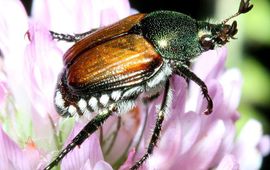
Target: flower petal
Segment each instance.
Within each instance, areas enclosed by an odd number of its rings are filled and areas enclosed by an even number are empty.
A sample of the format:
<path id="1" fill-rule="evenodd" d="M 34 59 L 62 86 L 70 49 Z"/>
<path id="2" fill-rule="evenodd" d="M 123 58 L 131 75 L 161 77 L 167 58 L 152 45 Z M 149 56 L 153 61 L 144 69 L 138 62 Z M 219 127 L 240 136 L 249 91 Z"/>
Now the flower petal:
<path id="1" fill-rule="evenodd" d="M 103 22 L 103 24 L 109 24 L 116 21 L 129 15 L 130 8 L 128 0 L 71 0 L 59 1 L 49 0 L 39 1 L 35 0 L 33 4 L 32 14 L 36 19 L 41 21 L 48 28 L 57 32 L 76 33 L 80 33 L 85 32 L 93 28 L 99 28 Z M 106 16 L 106 21 L 102 21 L 101 19 L 104 19 L 104 16 Z M 108 10 L 110 12 L 105 12 Z M 65 18 L 68 16 L 68 19 Z M 107 15 L 112 14 L 114 15 Z"/>
<path id="2" fill-rule="evenodd" d="M 7 77 L 7 81 L 9 89 L 14 96 L 16 101 L 16 106 L 25 112 L 29 112 L 29 102 L 26 98 L 27 94 L 25 90 L 27 88 L 23 85 L 24 81 L 24 76 L 22 75 L 23 65 L 23 58 L 21 57 L 24 53 L 24 49 L 27 43 L 24 38 L 28 28 L 28 20 L 26 12 L 20 0 L 8 0 L 10 1 L 1 0 L 0 3 L 0 49 L 3 57 L 4 55 L 4 62 L 5 70 Z"/>
<path id="3" fill-rule="evenodd" d="M 239 170 L 239 165 L 237 161 L 233 155 L 226 155 L 221 161 L 216 169 L 217 170 Z"/>
<path id="4" fill-rule="evenodd" d="M 226 129 L 224 136 L 216 155 L 215 156 L 210 165 L 210 167 L 213 167 L 219 164 L 226 154 L 231 153 L 232 150 L 234 145 L 235 135 L 235 129 L 234 122 L 230 121 L 228 121 L 224 120 L 225 129 Z"/>
<path id="5" fill-rule="evenodd" d="M 1 67 L 0 65 L 0 107 L 1 109 L 3 105 L 7 96 L 8 91 L 7 86 L 7 79 L 3 72 L 2 73 Z M 1 63 L 1 58 L 0 61 Z"/>
<path id="6" fill-rule="evenodd" d="M 111 165 L 106 162 L 102 160 L 100 161 L 99 161 L 95 164 L 94 169 L 95 170 L 112 170 L 114 169 L 110 166 Z"/>
<path id="7" fill-rule="evenodd" d="M 201 122 L 200 116 L 197 114 L 193 112 L 188 112 L 181 118 L 181 122 L 182 136 L 182 144 L 181 155 L 187 152 L 193 145 L 195 143 L 200 132 Z"/>
<path id="8" fill-rule="evenodd" d="M 124 170 L 128 169 L 132 166 L 133 162 L 133 158 L 136 154 L 135 148 L 133 148 L 129 153 L 127 158 L 124 164 L 120 166 L 122 167 L 119 168 L 119 170 Z"/>
<path id="9" fill-rule="evenodd" d="M 198 57 L 193 69 L 194 71 L 202 80 L 211 79 L 217 78 L 217 77 L 224 69 L 224 65 L 227 54 L 227 51 L 225 47 L 222 47 L 215 50 L 212 50 L 202 53 L 202 55 Z"/>
<path id="10" fill-rule="evenodd" d="M 52 125 L 59 117 L 55 110 L 53 102 L 54 94 L 55 87 L 58 75 L 62 66 L 62 52 L 56 47 L 49 34 L 48 30 L 38 23 L 34 22 L 30 22 L 28 34 L 30 41 L 25 50 L 24 61 L 24 68 L 22 73 L 24 76 L 24 83 L 23 85 L 28 87 L 25 91 L 27 92 L 28 98 L 31 103 L 31 111 L 32 123 L 33 129 L 36 135 L 34 139 L 38 139 L 44 141 L 43 139 L 48 139 L 45 141 L 52 141 L 54 142 L 53 138 L 54 130 Z M 48 150 L 55 149 L 55 145 L 53 145 L 49 142 L 50 144 Z M 43 145 L 45 143 L 40 143 Z"/>
<path id="11" fill-rule="evenodd" d="M 201 136 L 200 140 L 195 144 L 193 146 L 188 153 L 182 156 L 182 160 L 180 157 L 179 159 L 176 163 L 174 167 L 175 168 L 180 167 L 183 169 L 187 170 L 202 169 L 206 169 L 210 168 L 209 164 L 213 159 L 216 154 L 217 151 L 220 146 L 223 137 L 225 132 L 225 129 L 224 124 L 222 120 L 218 120 L 218 121 L 213 122 L 211 127 L 210 128 L 205 134 Z"/>
<path id="12" fill-rule="evenodd" d="M 31 169 L 30 166 L 30 165 L 27 159 L 24 155 L 22 151 L 16 143 L 8 137 L 6 133 L 3 130 L 1 124 L 0 126 L 0 159 L 1 163 L 0 165 L 0 169 Z"/>
<path id="13" fill-rule="evenodd" d="M 270 151 L 270 136 L 268 135 L 264 135 L 261 139 L 257 147 L 262 155 L 265 156 L 269 155 Z"/>
<path id="14" fill-rule="evenodd" d="M 240 165 L 240 169 L 246 170 L 250 170 L 259 169 L 262 163 L 262 156 L 257 147 L 262 136 L 262 126 L 257 120 L 251 119 L 245 125 L 242 129 L 238 137 L 232 153 L 235 155 Z"/>
<path id="15" fill-rule="evenodd" d="M 56 113 L 53 105 L 52 100 L 54 96 L 54 92 L 58 74 L 59 74 L 62 67 L 62 53 L 55 45 L 51 38 L 49 33 L 47 29 L 46 29 L 41 25 L 37 23 L 31 23 L 30 25 L 29 32 L 31 43 L 27 46 L 25 54 L 25 65 L 24 63 L 25 69 L 24 71 L 25 75 L 25 83 L 28 87 L 28 94 L 30 94 L 30 98 L 35 110 L 39 112 L 43 117 L 48 115 L 46 113 Z"/>
<path id="16" fill-rule="evenodd" d="M 173 97 L 172 105 L 170 109 L 173 114 L 179 114 L 184 112 L 186 97 L 187 88 L 187 84 L 184 78 L 177 76 L 172 76 L 171 81 L 173 94 L 172 98 Z"/>
<path id="17" fill-rule="evenodd" d="M 237 140 L 238 143 L 242 143 L 246 145 L 244 146 L 256 147 L 260 140 L 262 136 L 262 127 L 261 123 L 254 119 L 250 119 L 241 130 L 241 132 L 238 137 Z"/>
<path id="18" fill-rule="evenodd" d="M 232 69 L 228 70 L 221 76 L 220 81 L 223 87 L 224 93 L 224 98 L 223 100 L 224 106 L 226 109 L 226 113 L 231 113 L 236 110 L 239 104 L 241 96 L 242 78 L 240 71 L 237 69 Z M 229 116 L 230 116 L 230 114 L 226 114 Z"/>

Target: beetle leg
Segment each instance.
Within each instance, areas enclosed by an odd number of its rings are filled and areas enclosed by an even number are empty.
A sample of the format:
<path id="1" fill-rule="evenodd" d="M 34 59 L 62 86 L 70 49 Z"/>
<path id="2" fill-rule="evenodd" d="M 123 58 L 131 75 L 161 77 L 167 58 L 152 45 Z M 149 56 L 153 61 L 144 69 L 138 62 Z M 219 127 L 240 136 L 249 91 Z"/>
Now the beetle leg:
<path id="1" fill-rule="evenodd" d="M 142 99 L 144 106 L 146 107 L 144 120 L 143 124 L 143 128 L 142 129 L 138 140 L 136 145 L 135 146 L 135 150 L 137 150 L 138 149 L 142 139 L 144 131 L 145 131 L 146 125 L 148 119 L 148 115 L 149 109 L 148 107 L 150 102 L 151 102 L 157 98 L 159 97 L 160 93 L 158 92 L 152 95 L 148 96 L 147 96 Z M 133 159 L 135 157 L 134 155 Z"/>
<path id="2" fill-rule="evenodd" d="M 66 155 L 77 146 L 79 146 L 92 134 L 100 127 L 105 120 L 109 118 L 114 111 L 116 111 L 116 109 L 115 104 L 111 104 L 110 107 L 104 110 L 97 115 L 86 125 L 84 127 L 71 142 L 71 143 L 68 144 L 58 155 L 48 166 L 46 166 L 44 170 L 49 170 L 51 169 L 59 163 L 65 156 Z"/>
<path id="3" fill-rule="evenodd" d="M 209 114 L 212 112 L 213 108 L 213 103 L 211 98 L 208 93 L 208 89 L 205 83 L 194 73 L 187 67 L 184 65 L 178 64 L 177 67 L 176 73 L 179 75 L 184 77 L 185 78 L 189 79 L 193 81 L 198 85 L 200 86 L 203 95 L 206 99 L 208 103 L 207 108 L 204 112 L 204 114 L 208 115 Z"/>
<path id="4" fill-rule="evenodd" d="M 153 152 L 153 150 L 156 145 L 159 138 L 162 126 L 163 120 L 164 120 L 165 112 L 166 108 L 170 102 L 169 100 L 172 98 L 168 97 L 170 86 L 169 81 L 167 81 L 165 86 L 164 93 L 163 101 L 161 106 L 160 110 L 157 115 L 155 127 L 149 144 L 147 150 L 147 151 L 140 160 L 135 163 L 130 169 L 131 170 L 137 170 L 147 159 Z"/>
<path id="5" fill-rule="evenodd" d="M 158 91 L 157 93 L 150 96 L 147 96 L 142 99 L 142 100 L 145 106 L 146 105 L 147 105 L 154 100 L 159 97 L 159 96 L 160 95 Z"/>
<path id="6" fill-rule="evenodd" d="M 72 34 L 66 34 L 58 33 L 53 31 L 49 31 L 53 39 L 60 41 L 75 42 L 76 42 L 90 34 L 96 31 L 97 29 L 98 31 L 97 27 L 96 29 L 90 29 L 92 30 L 79 34 L 70 35 Z"/>

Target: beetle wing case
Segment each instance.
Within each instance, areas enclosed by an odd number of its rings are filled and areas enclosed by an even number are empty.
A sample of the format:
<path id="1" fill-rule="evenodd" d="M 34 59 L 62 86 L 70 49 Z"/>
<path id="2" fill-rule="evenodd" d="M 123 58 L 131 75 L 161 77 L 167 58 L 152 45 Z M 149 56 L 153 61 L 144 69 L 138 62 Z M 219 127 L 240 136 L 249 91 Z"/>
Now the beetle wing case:
<path id="1" fill-rule="evenodd" d="M 134 85 L 138 84 L 151 78 L 159 69 L 163 62 L 162 57 L 155 51 L 154 47 L 141 36 L 133 34 L 126 34 L 96 46 L 95 48 L 90 48 L 81 52 L 80 56 L 74 60 L 73 64 L 68 67 L 66 71 L 66 77 L 68 86 L 78 93 L 83 92 L 81 93 L 87 92 L 87 94 L 101 92 Z"/>
<path id="2" fill-rule="evenodd" d="M 144 18 L 145 14 L 135 14 L 117 22 L 109 26 L 102 28 L 99 29 L 83 39 L 77 42 L 65 53 L 64 58 L 64 63 L 67 67 L 68 66 L 72 63 L 74 59 L 80 56 L 82 52 L 94 47 L 104 42 L 109 41 L 109 40 L 127 33 L 133 26 L 139 22 Z"/>

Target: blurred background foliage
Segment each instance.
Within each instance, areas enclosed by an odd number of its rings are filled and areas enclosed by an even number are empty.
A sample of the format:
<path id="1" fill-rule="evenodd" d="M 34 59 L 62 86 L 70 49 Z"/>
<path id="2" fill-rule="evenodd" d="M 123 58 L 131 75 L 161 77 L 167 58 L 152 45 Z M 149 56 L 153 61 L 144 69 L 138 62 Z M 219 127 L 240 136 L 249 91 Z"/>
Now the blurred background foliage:
<path id="1" fill-rule="evenodd" d="M 250 118 L 254 118 L 261 121 L 263 125 L 265 133 L 270 133 L 270 89 L 270 64 L 269 60 L 270 50 L 270 0 L 251 0 L 251 3 L 255 5 L 251 12 L 237 18 L 239 31 L 237 35 L 238 40 L 232 40 L 228 45 L 229 56 L 227 64 L 228 67 L 239 67 L 242 73 L 244 81 L 243 88 L 242 98 L 239 110 L 241 114 L 241 118 L 238 122 L 238 129 L 240 129 L 245 122 Z M 181 12 L 189 15 L 198 20 L 209 20 L 213 22 L 218 23 L 235 13 L 238 9 L 240 0 L 177 0 L 179 1 L 171 0 L 130 0 L 131 6 L 141 12 L 150 12 L 156 10 L 172 10 Z M 270 169 L 270 158 L 269 156 L 265 158 L 262 169 Z M 31 8 L 32 0 L 22 0 L 29 12 Z"/>

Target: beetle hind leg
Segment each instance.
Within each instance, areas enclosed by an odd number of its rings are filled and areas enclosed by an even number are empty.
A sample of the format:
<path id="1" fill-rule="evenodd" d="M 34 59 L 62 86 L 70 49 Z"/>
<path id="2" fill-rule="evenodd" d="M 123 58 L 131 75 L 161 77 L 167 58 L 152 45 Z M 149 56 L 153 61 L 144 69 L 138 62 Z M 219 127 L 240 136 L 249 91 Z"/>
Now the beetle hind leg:
<path id="1" fill-rule="evenodd" d="M 154 148 L 155 147 L 160 136 L 161 128 L 162 128 L 162 124 L 164 119 L 165 113 L 166 108 L 170 102 L 171 98 L 167 95 L 169 95 L 170 84 L 169 86 L 169 81 L 167 81 L 165 86 L 164 93 L 163 101 L 161 106 L 160 110 L 157 115 L 155 127 L 149 144 L 147 150 L 147 152 L 142 156 L 140 160 L 135 163 L 130 169 L 131 170 L 137 170 L 148 158 L 153 152 Z"/>
<path id="2" fill-rule="evenodd" d="M 102 123 L 110 117 L 112 113 L 116 111 L 116 107 L 115 104 L 111 104 L 110 106 L 102 111 L 97 115 L 86 125 L 84 127 L 77 135 L 77 136 L 73 138 L 73 139 L 58 155 L 49 165 L 44 168 L 44 170 L 49 170 L 53 168 L 55 166 L 72 150 L 77 146 L 79 146 L 92 134 L 102 125 Z"/>

